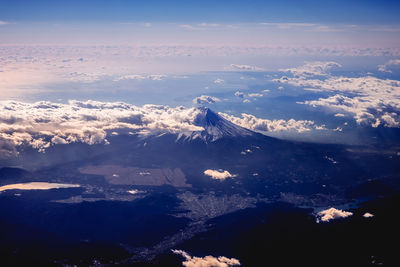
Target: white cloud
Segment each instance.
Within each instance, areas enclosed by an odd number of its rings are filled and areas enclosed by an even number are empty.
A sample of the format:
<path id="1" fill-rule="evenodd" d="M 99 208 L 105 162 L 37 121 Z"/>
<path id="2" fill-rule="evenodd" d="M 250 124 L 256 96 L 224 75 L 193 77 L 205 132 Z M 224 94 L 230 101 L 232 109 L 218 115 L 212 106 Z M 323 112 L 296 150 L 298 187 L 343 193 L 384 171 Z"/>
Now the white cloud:
<path id="1" fill-rule="evenodd" d="M 130 75 L 125 75 L 115 78 L 114 81 L 129 80 L 144 80 L 148 79 L 149 80 L 158 81 L 162 80 L 168 76 L 166 75 L 158 74 L 142 75 L 136 74 L 132 74 Z"/>
<path id="2" fill-rule="evenodd" d="M 230 172 L 226 170 L 222 171 L 216 170 L 208 169 L 204 171 L 204 174 L 213 178 L 213 179 L 224 180 L 228 178 L 232 178 L 236 176 L 236 175 L 231 174 Z"/>
<path id="3" fill-rule="evenodd" d="M 366 212 L 367 213 L 363 214 L 364 219 L 365 218 L 369 218 L 374 217 L 374 215 L 370 213 Z"/>
<path id="4" fill-rule="evenodd" d="M 220 78 L 218 78 L 214 80 L 215 85 L 216 84 L 220 84 L 224 83 L 224 80 Z"/>
<path id="5" fill-rule="evenodd" d="M 198 24 L 198 26 L 205 27 L 216 27 L 220 26 L 220 24 L 212 23 L 203 23 L 205 22 Z"/>
<path id="6" fill-rule="evenodd" d="M 251 103 L 251 100 L 247 99 L 245 99 L 244 98 L 243 103 Z"/>
<path id="7" fill-rule="evenodd" d="M 377 127 L 381 125 L 388 127 L 400 127 L 400 103 L 395 99 L 399 97 L 389 98 L 389 97 L 385 99 L 381 97 L 374 98 L 373 96 L 348 97 L 337 93 L 336 95 L 325 98 L 320 98 L 316 100 L 301 102 L 304 104 L 310 105 L 314 107 L 320 106 L 335 111 L 344 111 L 352 114 L 358 124 L 368 124 L 373 127 Z"/>
<path id="8" fill-rule="evenodd" d="M 212 256 L 198 257 L 193 256 L 193 257 L 186 252 L 182 250 L 172 250 L 173 253 L 176 254 L 180 255 L 185 258 L 185 261 L 181 263 L 183 266 L 188 267 L 220 267 L 241 266 L 240 261 L 234 258 L 228 258 L 223 256 L 217 257 Z"/>
<path id="9" fill-rule="evenodd" d="M 3 21 L 0 20 L 0 26 L 5 25 L 11 24 L 9 22 Z"/>
<path id="10" fill-rule="evenodd" d="M 339 113 L 337 113 L 333 116 L 338 117 L 345 117 L 345 114 Z"/>
<path id="11" fill-rule="evenodd" d="M 290 131 L 302 132 L 309 131 L 313 129 L 317 129 L 317 127 L 321 127 L 318 129 L 325 129 L 324 127 L 315 125 L 314 121 L 305 120 L 301 120 L 297 121 L 293 119 L 287 120 L 271 120 L 258 118 L 253 115 L 244 113 L 241 114 L 241 117 L 238 117 L 224 113 L 218 113 L 223 117 L 228 120 L 238 125 L 243 127 L 254 131 L 265 132 Z"/>
<path id="12" fill-rule="evenodd" d="M 323 210 L 317 213 L 317 222 L 321 222 L 320 221 L 324 222 L 328 222 L 331 220 L 343 218 L 345 218 L 353 215 L 353 213 L 351 212 L 349 212 L 338 209 L 332 208 L 328 208 L 330 209 Z"/>
<path id="13" fill-rule="evenodd" d="M 321 25 L 310 23 L 276 23 L 264 22 L 259 24 L 261 24 L 261 25 L 277 27 L 277 28 L 282 29 L 300 28 L 308 28 L 310 27 L 323 26 Z"/>
<path id="14" fill-rule="evenodd" d="M 240 91 L 238 91 L 233 94 L 236 96 L 242 98 L 244 97 L 244 93 Z"/>
<path id="15" fill-rule="evenodd" d="M 145 191 L 141 191 L 136 189 L 134 189 L 126 191 L 130 194 L 135 195 L 136 194 L 145 193 Z"/>
<path id="16" fill-rule="evenodd" d="M 253 152 L 249 149 L 247 149 L 245 150 L 240 152 L 241 155 L 245 155 Z"/>
<path id="17" fill-rule="evenodd" d="M 230 66 L 234 69 L 238 70 L 253 71 L 262 71 L 263 69 L 264 68 L 255 67 L 257 66 L 245 65 L 231 64 Z"/>
<path id="18" fill-rule="evenodd" d="M 387 72 L 392 73 L 391 67 L 392 69 L 392 67 L 400 65 L 400 59 L 393 59 L 391 60 L 390 60 L 386 63 L 382 65 L 380 65 L 378 66 L 378 70 L 382 72 Z"/>
<path id="19" fill-rule="evenodd" d="M 190 29 L 191 30 L 196 29 L 198 28 L 191 26 L 193 25 L 186 24 L 182 24 L 178 26 L 185 29 Z"/>
<path id="20" fill-rule="evenodd" d="M 82 72 L 81 72 L 72 72 L 66 75 L 69 80 L 75 82 L 92 83 L 101 79 L 101 78 L 105 76 L 105 74 L 103 73 Z"/>
<path id="21" fill-rule="evenodd" d="M 76 184 L 61 184 L 57 183 L 37 182 L 30 182 L 32 183 L 27 183 L 13 184 L 5 185 L 0 187 L 0 192 L 8 190 L 16 189 L 21 190 L 46 190 L 64 188 L 71 188 L 80 187 L 80 185 Z"/>
<path id="22" fill-rule="evenodd" d="M 257 98 L 265 96 L 263 94 L 259 93 L 249 93 L 248 96 L 249 97 Z"/>
<path id="23" fill-rule="evenodd" d="M 140 107 L 120 102 L 106 102 L 88 101 L 84 102 L 72 100 L 67 104 L 48 102 L 25 103 L 14 101 L 6 101 L 0 102 L 0 149 L 4 156 L 3 150 L 14 151 L 17 146 L 28 145 L 42 152 L 52 145 L 79 142 L 85 143 L 90 145 L 95 144 L 108 143 L 106 136 L 111 136 L 113 132 L 133 132 L 141 135 L 154 134 L 166 132 L 173 133 L 190 134 L 196 131 L 203 131 L 202 127 L 194 125 L 194 120 L 200 111 L 195 108 L 187 108 L 181 107 L 171 108 L 166 106 L 146 105 Z"/>
<path id="24" fill-rule="evenodd" d="M 192 102 L 195 104 L 212 104 L 217 102 L 221 102 L 221 100 L 219 98 L 206 95 L 201 95 L 201 96 L 194 98 Z"/>
<path id="25" fill-rule="evenodd" d="M 328 75 L 328 71 L 333 68 L 337 68 L 342 66 L 338 63 L 330 61 L 328 62 L 322 62 L 318 61 L 316 62 L 308 62 L 304 65 L 299 67 L 284 69 L 280 69 L 280 71 L 289 72 L 296 76 L 308 77 L 313 76 L 324 76 Z"/>
<path id="26" fill-rule="evenodd" d="M 400 82 L 396 80 L 386 79 L 381 79 L 371 76 L 352 78 L 340 76 L 332 76 L 325 72 L 324 67 L 316 71 L 294 71 L 297 76 L 290 78 L 284 76 L 279 79 L 273 79 L 279 83 L 285 83 L 300 87 L 308 87 L 315 88 L 322 91 L 335 92 L 336 95 L 298 103 L 305 104 L 316 107 L 318 106 L 325 107 L 334 112 L 344 112 L 352 114 L 357 123 L 365 123 L 375 127 L 382 125 L 388 127 L 400 127 Z M 312 75 L 325 75 L 324 79 L 311 78 Z M 323 66 L 331 66 L 332 64 L 323 65 L 319 64 Z"/>

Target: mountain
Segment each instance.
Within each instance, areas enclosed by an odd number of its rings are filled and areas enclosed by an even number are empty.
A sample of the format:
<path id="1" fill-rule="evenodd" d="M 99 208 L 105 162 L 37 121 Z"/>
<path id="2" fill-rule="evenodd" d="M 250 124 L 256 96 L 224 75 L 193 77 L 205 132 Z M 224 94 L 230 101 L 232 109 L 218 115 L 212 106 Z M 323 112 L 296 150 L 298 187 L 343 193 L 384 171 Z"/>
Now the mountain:
<path id="1" fill-rule="evenodd" d="M 0 256 L 11 258 L 12 266 L 28 265 L 21 261 L 52 263 L 56 266 L 76 265 L 91 266 L 98 262 L 104 266 L 136 266 L 141 262 L 149 263 L 143 266 L 179 266 L 182 259 L 171 253 L 171 249 L 190 251 L 194 255 L 224 255 L 240 259 L 244 266 L 255 266 L 266 258 L 261 253 L 279 244 L 274 255 L 287 252 L 295 255 L 301 247 L 301 255 L 308 255 L 305 251 L 313 251 L 328 237 L 332 241 L 338 231 L 323 224 L 317 224 L 310 208 L 322 208 L 357 203 L 358 199 L 388 195 L 400 187 L 400 157 L 383 153 L 365 152 L 355 147 L 294 142 L 268 137 L 233 124 L 207 108 L 198 108 L 192 116 L 181 120 L 197 126 L 202 130 L 187 133 L 163 130 L 156 134 L 112 134 L 107 137 L 108 143 L 89 144 L 84 142 L 52 145 L 43 152 L 28 146 L 21 150 L 18 156 L 6 166 L 20 166 L 30 171 L 14 168 L 0 168 L 0 184 L 37 182 L 79 184 L 79 188 L 65 188 L 46 190 L 11 190 L 0 193 Z M 379 213 L 369 209 L 353 217 L 361 222 L 348 229 L 349 233 L 368 222 L 374 222 L 375 218 L 366 220 L 360 215 L 369 210 L 379 219 Z M 354 248 L 352 240 L 364 240 L 349 234 L 346 244 Z M 328 243 L 332 249 L 344 242 L 341 237 L 334 243 Z M 176 256 L 178 261 L 164 264 L 163 257 L 170 257 L 173 261 Z M 283 257 L 273 257 L 272 262 L 281 261 Z M 303 240 L 313 240 L 312 245 L 307 245 Z M 296 229 L 287 236 L 288 229 Z M 359 231 L 367 239 L 364 234 L 372 231 Z M 379 236 L 377 244 L 383 244 Z M 301 210 L 295 206 L 308 207 Z M 288 248 L 286 244 L 295 244 Z"/>
<path id="2" fill-rule="evenodd" d="M 204 128 L 204 131 L 199 131 L 193 132 L 189 135 L 185 136 L 182 134 L 179 135 L 178 139 L 184 138 L 184 140 L 188 140 L 201 139 L 206 142 L 213 142 L 223 137 L 241 137 L 252 136 L 256 134 L 256 133 L 250 130 L 246 129 L 231 122 L 225 119 L 210 109 L 205 107 L 198 107 L 199 112 L 192 124 Z"/>

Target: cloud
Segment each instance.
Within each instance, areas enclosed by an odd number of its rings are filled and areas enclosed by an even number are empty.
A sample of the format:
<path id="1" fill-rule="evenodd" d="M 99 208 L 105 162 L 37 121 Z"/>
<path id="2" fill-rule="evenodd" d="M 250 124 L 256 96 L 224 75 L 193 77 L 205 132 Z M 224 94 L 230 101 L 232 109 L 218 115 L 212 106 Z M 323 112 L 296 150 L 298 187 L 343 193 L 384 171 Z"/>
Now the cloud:
<path id="1" fill-rule="evenodd" d="M 0 20 L 0 26 L 5 25 L 11 24 L 9 22 L 3 21 Z"/>
<path id="2" fill-rule="evenodd" d="M 197 257 L 193 257 L 186 252 L 182 250 L 170 250 L 175 254 L 180 255 L 185 258 L 185 261 L 181 263 L 183 266 L 188 267 L 221 267 L 240 266 L 240 261 L 234 258 L 229 258 L 222 256 L 221 256 L 217 258 L 213 256 Z"/>
<path id="3" fill-rule="evenodd" d="M 70 81 L 76 82 L 91 83 L 99 80 L 106 75 L 102 73 L 78 72 L 72 72 L 68 74 L 70 75 L 66 75 Z"/>
<path id="4" fill-rule="evenodd" d="M 395 66 L 399 66 L 400 64 L 400 59 L 394 59 L 390 60 L 386 63 L 382 65 L 380 65 L 378 66 L 378 70 L 382 72 L 387 72 L 392 73 L 392 72 L 391 68 Z"/>
<path id="5" fill-rule="evenodd" d="M 196 29 L 199 29 L 191 25 L 187 24 L 182 24 L 180 25 L 178 26 L 185 29 L 193 30 Z"/>
<path id="6" fill-rule="evenodd" d="M 268 23 L 264 22 L 259 24 L 261 24 L 261 25 L 277 27 L 277 28 L 282 29 L 300 28 L 307 28 L 312 27 L 323 26 L 321 25 L 310 23 Z"/>
<path id="7" fill-rule="evenodd" d="M 339 56 L 387 56 L 400 57 L 400 48 L 355 48 L 315 46 L 311 47 L 278 46 L 268 45 L 263 46 L 253 45 L 232 46 L 208 45 L 162 45 L 146 44 L 148 45 L 112 46 L 63 46 L 45 45 L 41 46 L 13 45 L 3 45 L 0 50 L 0 58 L 8 59 L 0 61 L 0 99 L 16 99 L 16 97 L 49 92 L 53 93 L 61 86 L 64 93 L 76 93 L 76 88 L 82 88 L 80 84 L 73 84 L 69 87 L 68 83 L 89 83 L 112 80 L 122 80 L 130 78 L 156 80 L 164 78 L 151 75 L 168 75 L 172 77 L 178 73 L 191 73 L 210 70 L 210 66 L 217 65 L 213 60 L 222 56 L 228 58 L 240 58 L 249 57 L 262 58 L 268 56 L 310 55 L 314 57 L 319 55 L 326 56 L 332 55 Z M 84 86 L 88 92 L 101 92 L 110 89 L 100 85 L 98 86 Z M 211 62 L 216 64 L 206 64 L 200 62 Z M 208 59 L 198 61 L 199 58 Z M 143 28 L 143 23 L 138 24 Z"/>
<path id="8" fill-rule="evenodd" d="M 76 184 L 61 184 L 57 183 L 37 182 L 30 182 L 32 183 L 27 183 L 13 184 L 5 185 L 0 187 L 0 192 L 8 190 L 16 189 L 21 190 L 46 190 L 64 188 L 73 188 L 80 187 L 80 185 Z"/>
<path id="9" fill-rule="evenodd" d="M 243 103 L 251 103 L 251 100 L 247 99 L 245 99 L 244 98 Z"/>
<path id="10" fill-rule="evenodd" d="M 345 117 L 345 114 L 339 113 L 337 113 L 333 116 L 338 117 Z"/>
<path id="11" fill-rule="evenodd" d="M 204 23 L 197 24 L 198 26 L 203 27 L 217 27 L 221 26 L 221 24 L 211 23 L 206 23 L 202 22 Z"/>
<path id="12" fill-rule="evenodd" d="M 259 93 L 249 93 L 248 96 L 249 97 L 257 98 L 265 96 L 263 94 Z"/>
<path id="13" fill-rule="evenodd" d="M 363 214 L 364 219 L 365 218 L 369 218 L 374 217 L 374 215 L 370 213 L 366 212 L 367 213 Z"/>
<path id="14" fill-rule="evenodd" d="M 220 180 L 224 180 L 228 178 L 232 178 L 236 176 L 227 171 L 228 170 L 221 171 L 209 169 L 208 169 L 204 171 L 204 174 L 211 177 L 211 178 Z"/>
<path id="15" fill-rule="evenodd" d="M 100 144 L 110 144 L 108 139 L 121 135 L 136 135 L 145 136 L 166 133 L 178 134 L 182 136 L 189 136 L 204 131 L 204 128 L 196 125 L 195 120 L 202 111 L 195 107 L 187 108 L 180 106 L 173 108 L 167 106 L 153 105 L 136 106 L 121 102 L 107 102 L 71 100 L 67 103 L 59 103 L 44 101 L 29 103 L 14 101 L 0 101 L 0 154 L 3 158 L 17 155 L 20 147 L 29 146 L 44 153 L 50 146 L 74 143 L 84 143 L 89 145 Z M 312 121 L 278 120 L 261 119 L 249 114 L 243 113 L 241 118 L 222 113 L 218 113 L 224 118 L 233 123 L 251 130 L 260 132 L 275 131 L 293 131 L 302 132 L 319 128 Z M 214 103 L 222 100 L 208 96 L 201 96 L 193 102 L 198 103 Z"/>
<path id="16" fill-rule="evenodd" d="M 224 80 L 220 78 L 216 78 L 218 79 L 214 80 L 215 85 L 216 84 L 220 84 L 224 83 Z"/>
<path id="17" fill-rule="evenodd" d="M 328 71 L 333 68 L 337 68 L 342 66 L 340 64 L 332 61 L 326 62 L 316 61 L 318 62 L 308 62 L 304 65 L 299 67 L 284 69 L 280 69 L 280 71 L 292 73 L 295 76 L 309 77 L 312 76 L 324 76 L 328 75 Z"/>
<path id="18" fill-rule="evenodd" d="M 145 193 L 145 191 L 141 191 L 136 189 L 134 189 L 126 191 L 130 194 L 135 195 L 136 194 Z"/>
<path id="19" fill-rule="evenodd" d="M 107 144 L 107 136 L 112 136 L 114 132 L 126 133 L 131 132 L 141 135 L 155 134 L 167 132 L 185 134 L 189 135 L 194 132 L 204 130 L 203 128 L 195 125 L 194 120 L 200 111 L 195 108 L 187 108 L 181 107 L 171 108 L 166 106 L 146 105 L 140 107 L 120 102 L 76 101 L 72 100 L 65 104 L 42 101 L 34 103 L 28 103 L 13 101 L 0 101 L 0 151 L 6 150 L 15 155 L 15 148 L 19 146 L 28 145 L 40 151 L 44 151 L 52 145 L 80 142 L 91 145 L 96 144 Z"/>
<path id="20" fill-rule="evenodd" d="M 284 83 L 305 88 L 309 87 L 324 91 L 336 93 L 332 96 L 320 98 L 317 100 L 308 100 L 298 104 L 306 104 L 315 107 L 319 106 L 324 107 L 336 113 L 341 112 L 351 113 L 358 124 L 367 124 L 373 127 L 377 127 L 381 125 L 388 127 L 400 127 L 400 81 L 388 79 L 382 79 L 370 76 L 362 77 L 353 77 L 333 76 L 327 73 L 323 67 L 315 71 L 293 71 L 296 75 L 290 78 L 285 76 L 272 80 L 279 83 Z M 311 75 L 325 76 L 322 80 Z M 331 66 L 332 64 L 323 65 L 319 63 L 316 65 L 327 66 Z M 304 68 L 309 70 L 309 67 Z"/>
<path id="21" fill-rule="evenodd" d="M 112 81 L 130 80 L 144 80 L 148 79 L 149 80 L 158 81 L 162 80 L 168 76 L 166 75 L 157 74 L 145 75 L 132 74 L 130 75 L 124 75 L 116 78 Z"/>
<path id="22" fill-rule="evenodd" d="M 398 97 L 391 99 L 388 97 L 386 98 L 369 96 L 361 97 L 349 97 L 337 94 L 333 96 L 316 100 L 300 102 L 300 103 L 310 105 L 314 107 L 318 106 L 327 108 L 333 111 L 343 111 L 352 114 L 358 124 L 366 124 L 375 127 L 382 125 L 386 127 L 400 127 L 400 117 L 399 113 L 400 109 L 400 103 L 395 99 L 399 99 Z"/>
<path id="23" fill-rule="evenodd" d="M 354 215 L 352 214 L 354 213 L 345 211 L 338 209 L 332 208 L 328 208 L 330 209 L 323 210 L 317 213 L 317 223 L 321 221 L 324 222 L 328 222 L 331 220 L 343 218 L 344 218 Z"/>
<path id="24" fill-rule="evenodd" d="M 192 102 L 195 104 L 213 104 L 217 102 L 221 102 L 221 100 L 219 98 L 206 95 L 201 95 L 201 96 L 194 98 Z"/>
<path id="25" fill-rule="evenodd" d="M 244 97 L 244 93 L 240 91 L 238 91 L 234 93 L 234 95 L 240 98 L 243 98 Z"/>
<path id="26" fill-rule="evenodd" d="M 253 71 L 262 71 L 263 69 L 264 68 L 255 67 L 257 66 L 245 65 L 231 64 L 230 66 L 234 69 L 238 70 Z"/>
<path id="27" fill-rule="evenodd" d="M 251 130 L 261 132 L 291 131 L 302 132 L 309 131 L 313 129 L 326 129 L 322 126 L 317 126 L 313 121 L 305 120 L 299 120 L 297 121 L 293 119 L 287 120 L 271 120 L 258 118 L 253 115 L 244 113 L 241 114 L 241 117 L 238 117 L 224 113 L 218 113 L 223 117 L 228 120 L 238 125 Z"/>

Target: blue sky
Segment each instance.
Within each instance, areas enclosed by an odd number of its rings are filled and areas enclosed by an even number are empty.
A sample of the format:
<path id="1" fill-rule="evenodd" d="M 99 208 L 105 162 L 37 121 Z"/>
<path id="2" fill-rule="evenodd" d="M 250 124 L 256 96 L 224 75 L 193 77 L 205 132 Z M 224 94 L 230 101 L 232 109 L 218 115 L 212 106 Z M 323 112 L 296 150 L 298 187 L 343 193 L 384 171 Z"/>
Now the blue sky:
<path id="1" fill-rule="evenodd" d="M 324 23 L 379 24 L 398 24 L 400 20 L 399 11 L 400 1 L 374 0 L 347 1 L 343 0 L 329 1 L 314 0 L 298 1 L 294 0 L 266 1 L 221 0 L 183 1 L 148 0 L 144 1 L 112 0 L 84 1 L 80 0 L 39 0 L 35 1 L 27 0 L 1 0 L 0 5 L 0 20 L 15 22 L 56 22 L 79 21 L 114 21 L 119 22 L 124 21 L 141 22 L 145 21 L 156 22 L 224 22 L 228 23 L 237 22 L 301 22 Z"/>
<path id="2" fill-rule="evenodd" d="M 265 45 L 286 46 L 290 45 L 309 46 L 320 46 L 335 45 L 357 47 L 361 46 L 384 47 L 396 47 L 400 40 L 400 15 L 400 1 L 371 0 L 357 1 L 317 1 L 313 0 L 299 1 L 288 0 L 278 1 L 241 1 L 235 0 L 223 1 L 175 1 L 157 0 L 137 1 L 117 0 L 83 1 L 39 0 L 35 1 L 19 0 L 0 0 L 0 44 L 49 44 L 66 45 L 124 44 L 133 45 L 163 44 L 172 45 L 178 44 L 191 45 Z"/>

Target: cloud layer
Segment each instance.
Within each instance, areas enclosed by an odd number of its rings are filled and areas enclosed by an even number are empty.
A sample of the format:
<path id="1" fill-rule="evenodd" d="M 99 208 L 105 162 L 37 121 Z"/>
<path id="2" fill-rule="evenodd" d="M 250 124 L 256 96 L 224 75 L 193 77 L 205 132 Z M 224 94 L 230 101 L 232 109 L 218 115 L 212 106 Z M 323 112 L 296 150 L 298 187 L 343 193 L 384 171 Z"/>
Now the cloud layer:
<path id="1" fill-rule="evenodd" d="M 313 129 L 325 129 L 324 126 L 317 126 L 313 121 L 307 120 L 299 120 L 297 121 L 293 119 L 287 120 L 270 120 L 266 119 L 258 118 L 253 115 L 244 113 L 241 114 L 241 117 L 238 117 L 224 113 L 218 113 L 223 117 L 228 120 L 238 125 L 251 130 L 261 132 L 291 131 L 302 132 L 309 131 Z"/>
<path id="2" fill-rule="evenodd" d="M 144 135 L 161 133 L 165 132 L 187 134 L 204 129 L 192 123 L 200 111 L 195 108 L 187 108 L 181 107 L 171 108 L 166 106 L 146 105 L 139 107 L 121 102 L 71 101 L 67 104 L 48 102 L 27 103 L 12 101 L 2 101 L 0 105 L 0 150 L 10 151 L 17 146 L 28 145 L 41 151 L 55 144 L 65 144 L 79 142 L 91 145 L 95 144 L 108 143 L 106 136 L 120 132 Z"/>
<path id="3" fill-rule="evenodd" d="M 123 134 L 140 135 L 144 136 L 148 135 L 166 133 L 178 134 L 182 136 L 193 136 L 193 133 L 201 133 L 204 129 L 195 122 L 198 116 L 202 111 L 196 107 L 188 108 L 180 106 L 174 108 L 158 105 L 145 105 L 140 107 L 121 102 L 76 101 L 72 100 L 67 103 L 57 103 L 45 101 L 29 103 L 14 101 L 0 101 L 0 152 L 3 157 L 14 156 L 17 152 L 17 147 L 26 145 L 43 152 L 51 146 L 59 144 L 66 144 L 79 142 L 91 145 L 96 144 L 109 144 L 108 137 Z M 223 113 L 218 114 L 224 118 L 233 123 L 248 129 L 261 132 L 290 131 L 303 132 L 315 129 L 325 129 L 324 127 L 315 125 L 313 121 L 301 120 L 271 120 L 258 118 L 249 114 L 242 114 L 242 117 L 237 117 Z M 201 101 L 219 101 L 211 97 L 202 95 L 198 103 L 204 103 Z"/>
<path id="4" fill-rule="evenodd" d="M 295 76 L 300 77 L 321 76 L 325 76 L 328 74 L 327 71 L 332 69 L 333 68 L 337 68 L 342 66 L 338 63 L 334 62 L 331 61 L 327 62 L 316 61 L 318 62 L 309 62 L 302 66 L 298 67 L 285 69 L 281 69 L 280 71 L 292 73 Z"/>
<path id="5" fill-rule="evenodd" d="M 328 97 L 323 97 L 316 100 L 309 100 L 299 103 L 310 105 L 314 107 L 324 107 L 335 112 L 348 113 L 352 115 L 358 124 L 366 124 L 375 127 L 381 126 L 392 127 L 400 127 L 400 81 L 388 79 L 382 79 L 370 76 L 360 77 L 353 77 L 333 76 L 327 72 L 332 66 L 339 67 L 340 65 L 333 62 L 321 63 L 323 62 L 308 63 L 298 68 L 288 69 L 286 71 L 293 73 L 294 77 L 288 77 L 284 76 L 273 81 L 280 83 L 284 83 L 300 87 L 318 89 L 316 90 L 336 93 Z M 324 76 L 322 79 L 315 76 Z"/>
<path id="6" fill-rule="evenodd" d="M 221 256 L 217 258 L 213 256 L 197 257 L 193 257 L 186 252 L 182 250 L 172 250 L 173 253 L 176 254 L 180 255 L 185 258 L 185 261 L 181 263 L 183 266 L 188 267 L 220 267 L 241 266 L 240 261 L 234 258 L 229 258 L 222 256 Z"/>
<path id="7" fill-rule="evenodd" d="M 262 71 L 263 69 L 264 68 L 255 67 L 257 66 L 245 65 L 232 64 L 230 65 L 234 70 L 249 71 Z"/>

